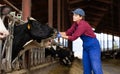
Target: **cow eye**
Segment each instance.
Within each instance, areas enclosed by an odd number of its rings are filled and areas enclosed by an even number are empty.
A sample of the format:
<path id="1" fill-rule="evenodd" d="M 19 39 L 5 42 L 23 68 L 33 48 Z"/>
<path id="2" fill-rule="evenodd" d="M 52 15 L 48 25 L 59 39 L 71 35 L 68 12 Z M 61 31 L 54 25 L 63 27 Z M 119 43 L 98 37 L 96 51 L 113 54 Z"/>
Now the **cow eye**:
<path id="1" fill-rule="evenodd" d="M 32 29 L 31 28 L 30 24 L 28 24 L 27 27 L 28 30 Z"/>

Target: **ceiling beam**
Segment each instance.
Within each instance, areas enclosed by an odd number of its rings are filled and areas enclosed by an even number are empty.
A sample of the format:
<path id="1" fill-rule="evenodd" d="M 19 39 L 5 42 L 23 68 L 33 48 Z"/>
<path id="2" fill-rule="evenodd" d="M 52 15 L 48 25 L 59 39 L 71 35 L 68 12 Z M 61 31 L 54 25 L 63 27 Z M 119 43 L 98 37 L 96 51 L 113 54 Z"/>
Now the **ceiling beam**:
<path id="1" fill-rule="evenodd" d="M 73 4 L 81 2 L 83 2 L 83 0 L 75 0 L 71 1 L 69 0 L 68 2 L 69 4 Z"/>
<path id="2" fill-rule="evenodd" d="M 97 18 L 93 17 L 93 18 L 87 16 L 86 19 L 86 20 L 91 21 L 100 21 L 101 18 Z"/>
<path id="3" fill-rule="evenodd" d="M 88 7 L 98 10 L 103 11 L 107 11 L 108 9 L 95 6 L 91 5 Z"/>
<path id="4" fill-rule="evenodd" d="M 99 18 L 104 16 L 104 14 L 100 13 L 96 13 L 92 11 L 86 11 L 86 15 L 95 16 Z"/>
<path id="5" fill-rule="evenodd" d="M 109 4 L 112 4 L 112 0 L 94 0 L 96 1 Z"/>

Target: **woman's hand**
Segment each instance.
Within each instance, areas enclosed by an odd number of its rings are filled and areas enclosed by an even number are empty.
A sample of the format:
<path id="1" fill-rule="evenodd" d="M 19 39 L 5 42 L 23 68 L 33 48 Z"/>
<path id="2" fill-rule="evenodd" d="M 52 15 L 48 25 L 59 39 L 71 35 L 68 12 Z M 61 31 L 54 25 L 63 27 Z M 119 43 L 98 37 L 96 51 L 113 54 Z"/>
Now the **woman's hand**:
<path id="1" fill-rule="evenodd" d="M 66 33 L 64 32 L 60 32 L 61 35 L 66 35 Z"/>
<path id="2" fill-rule="evenodd" d="M 62 38 L 68 39 L 68 37 L 65 32 L 60 32 Z"/>

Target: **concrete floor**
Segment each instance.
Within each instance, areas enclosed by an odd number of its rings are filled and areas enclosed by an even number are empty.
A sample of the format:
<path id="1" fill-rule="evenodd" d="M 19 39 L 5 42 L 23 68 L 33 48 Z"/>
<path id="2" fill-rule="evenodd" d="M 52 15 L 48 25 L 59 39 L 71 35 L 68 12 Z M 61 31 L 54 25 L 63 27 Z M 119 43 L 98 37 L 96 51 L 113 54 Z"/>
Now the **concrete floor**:
<path id="1" fill-rule="evenodd" d="M 29 72 L 29 74 L 48 74 L 49 72 L 50 71 L 58 65 L 56 64 L 51 64 L 53 65 L 48 65 L 50 66 L 46 67 L 39 69 Z"/>
<path id="2" fill-rule="evenodd" d="M 70 72 L 65 73 L 66 74 L 83 74 L 82 65 L 80 62 L 81 61 L 76 60 L 78 61 L 74 61 L 72 66 L 68 68 L 64 68 L 66 67 L 60 65 L 60 64 L 57 63 L 53 65 L 49 65 L 49 67 L 45 67 L 40 69 L 29 72 L 29 74 L 62 74 L 60 73 L 64 74 L 65 71 L 65 70 Z M 103 64 L 103 70 L 104 74 L 120 74 L 120 65 L 117 65 L 106 62 L 105 63 L 103 62 L 102 66 Z M 56 71 L 56 70 L 60 70 L 61 71 Z"/>
<path id="3" fill-rule="evenodd" d="M 120 74 L 120 65 L 115 65 L 117 64 L 107 62 L 103 62 L 102 67 L 103 65 L 103 73 L 106 74 Z M 82 64 L 77 64 L 80 62 L 76 61 L 78 62 L 75 61 L 73 64 L 73 65 L 70 70 L 70 73 L 68 74 L 82 74 L 83 72 L 82 68 Z M 79 69 L 78 70 L 78 68 L 79 68 Z"/>
<path id="4" fill-rule="evenodd" d="M 120 66 L 115 65 L 111 64 L 103 64 L 103 68 L 104 74 L 120 74 Z"/>

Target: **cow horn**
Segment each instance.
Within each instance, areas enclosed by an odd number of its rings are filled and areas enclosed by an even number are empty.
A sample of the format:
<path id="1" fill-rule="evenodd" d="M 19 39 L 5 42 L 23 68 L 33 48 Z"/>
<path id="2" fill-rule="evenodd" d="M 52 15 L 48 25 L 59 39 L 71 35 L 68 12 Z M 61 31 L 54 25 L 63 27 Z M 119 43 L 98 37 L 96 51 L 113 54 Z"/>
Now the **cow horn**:
<path id="1" fill-rule="evenodd" d="M 28 17 L 28 20 L 37 20 L 32 17 Z"/>

